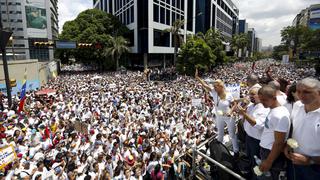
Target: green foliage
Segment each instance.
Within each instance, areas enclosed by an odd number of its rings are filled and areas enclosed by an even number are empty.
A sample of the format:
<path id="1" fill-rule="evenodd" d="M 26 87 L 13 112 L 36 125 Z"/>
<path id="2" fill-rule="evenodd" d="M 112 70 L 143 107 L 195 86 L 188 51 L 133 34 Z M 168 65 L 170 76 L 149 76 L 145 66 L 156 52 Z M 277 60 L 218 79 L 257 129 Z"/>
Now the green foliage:
<path id="1" fill-rule="evenodd" d="M 174 39 L 173 38 L 174 44 L 174 65 L 176 64 L 177 60 L 178 46 L 182 44 L 180 43 L 184 41 L 182 40 L 180 35 L 181 33 L 181 27 L 185 24 L 184 20 L 177 19 L 179 20 L 176 20 L 170 28 L 164 30 L 165 32 L 169 32 L 173 35 Z"/>
<path id="2" fill-rule="evenodd" d="M 189 75 L 193 75 L 196 67 L 200 69 L 202 69 L 206 71 L 210 69 L 215 63 L 216 57 L 213 53 L 213 52 L 209 45 L 201 38 L 195 37 L 191 37 L 184 45 L 183 44 L 179 53 L 177 64 L 177 71 L 183 74 Z"/>
<path id="3" fill-rule="evenodd" d="M 307 27 L 303 26 L 290 26 L 283 28 L 281 31 L 281 38 L 282 46 L 285 46 L 287 52 L 291 49 L 293 50 L 293 54 L 294 56 L 298 54 L 298 52 L 309 51 L 316 51 L 320 50 L 320 30 L 313 30 Z"/>
<path id="4" fill-rule="evenodd" d="M 232 37 L 231 45 L 233 50 L 237 53 L 234 54 L 237 56 L 239 51 L 239 49 L 243 49 L 242 50 L 247 46 L 249 42 L 248 35 L 243 33 L 239 34 L 237 34 Z"/>
<path id="5" fill-rule="evenodd" d="M 131 50 L 129 49 L 128 44 L 129 44 L 126 40 L 126 39 L 121 36 L 117 36 L 110 39 L 110 44 L 108 48 L 107 46 L 104 50 L 103 54 L 110 57 L 114 60 L 116 61 L 116 68 L 118 71 L 119 67 L 119 60 L 122 54 L 127 53 Z"/>
<path id="6" fill-rule="evenodd" d="M 84 11 L 79 14 L 75 20 L 69 21 L 64 24 L 62 33 L 59 37 L 59 40 L 64 40 L 75 41 L 79 43 L 93 43 L 91 44 L 100 43 L 104 47 L 112 46 L 112 36 L 123 36 L 129 32 L 126 26 L 122 25 L 120 21 L 114 16 L 103 11 L 95 9 L 90 9 Z M 72 56 L 78 61 L 86 63 L 95 63 L 101 65 L 102 70 L 106 68 L 105 64 L 113 64 L 103 62 L 109 57 L 105 54 L 103 49 L 97 49 L 93 48 L 84 49 L 64 50 L 56 50 L 58 57 Z"/>
<path id="7" fill-rule="evenodd" d="M 281 60 L 283 55 L 288 54 L 287 47 L 286 45 L 278 45 L 280 46 L 275 46 L 273 49 L 272 57 L 277 60 Z"/>
<path id="8" fill-rule="evenodd" d="M 209 29 L 204 36 L 204 38 L 205 42 L 206 42 L 213 52 L 213 53 L 216 57 L 216 62 L 217 64 L 221 64 L 227 61 L 226 56 L 226 52 L 224 51 L 224 47 L 222 43 L 224 39 L 220 31 L 218 31 L 214 29 Z"/>

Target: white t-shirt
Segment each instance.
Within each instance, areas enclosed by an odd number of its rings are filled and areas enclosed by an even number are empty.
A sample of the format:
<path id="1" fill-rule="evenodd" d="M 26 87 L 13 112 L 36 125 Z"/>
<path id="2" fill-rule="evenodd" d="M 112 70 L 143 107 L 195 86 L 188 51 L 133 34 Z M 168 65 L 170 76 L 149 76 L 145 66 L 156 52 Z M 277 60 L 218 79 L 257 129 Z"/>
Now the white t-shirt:
<path id="1" fill-rule="evenodd" d="M 232 94 L 228 93 L 226 93 L 226 98 L 222 100 L 218 95 L 216 91 L 212 90 L 210 93 L 210 95 L 211 95 L 216 106 L 215 108 L 217 117 L 222 115 L 218 112 L 227 113 L 230 109 L 230 105 L 233 100 L 233 98 Z"/>
<path id="2" fill-rule="evenodd" d="M 248 136 L 260 140 L 262 132 L 263 132 L 264 124 L 267 116 L 270 111 L 270 109 L 269 108 L 265 108 L 261 103 L 259 103 L 255 105 L 252 102 L 249 106 L 248 105 L 247 112 L 251 118 L 252 117 L 256 122 L 256 123 L 253 127 L 246 119 L 244 123 L 244 128 Z"/>
<path id="3" fill-rule="evenodd" d="M 278 101 L 280 104 L 280 105 L 284 106 L 283 105 L 287 103 L 287 99 L 286 101 L 287 97 L 287 95 L 285 93 L 281 92 L 281 95 L 277 95 L 276 97 Z"/>
<path id="4" fill-rule="evenodd" d="M 320 156 L 320 140 L 319 142 L 320 134 L 320 108 L 311 112 L 306 113 L 304 104 L 303 104 L 298 101 L 294 104 L 291 116 L 293 127 L 292 138 L 296 140 L 298 143 L 299 147 L 293 150 L 296 152 L 304 155 L 311 156 Z"/>
<path id="5" fill-rule="evenodd" d="M 275 140 L 274 133 L 275 131 L 280 132 L 286 133 L 288 137 L 288 135 L 290 127 L 290 115 L 287 109 L 283 106 L 281 106 L 271 109 L 266 119 L 262 135 L 261 136 L 260 146 L 266 149 L 267 149 L 271 150 L 273 144 Z"/>

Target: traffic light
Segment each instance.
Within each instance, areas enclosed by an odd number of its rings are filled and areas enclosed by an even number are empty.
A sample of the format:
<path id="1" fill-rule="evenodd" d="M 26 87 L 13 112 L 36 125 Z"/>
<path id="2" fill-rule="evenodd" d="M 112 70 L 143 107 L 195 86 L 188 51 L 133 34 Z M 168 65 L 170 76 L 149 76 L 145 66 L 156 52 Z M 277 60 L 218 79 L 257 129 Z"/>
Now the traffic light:
<path id="1" fill-rule="evenodd" d="M 10 87 L 16 87 L 18 85 L 16 83 L 16 79 L 10 79 Z"/>
<path id="2" fill-rule="evenodd" d="M 54 46 L 54 42 L 53 41 L 50 41 L 46 42 L 35 42 L 32 44 L 36 47 L 44 47 L 42 48 L 53 47 Z"/>
<path id="3" fill-rule="evenodd" d="M 87 43 L 78 43 L 78 47 L 81 48 L 88 48 L 92 47 L 92 44 L 90 43 L 91 44 Z"/>

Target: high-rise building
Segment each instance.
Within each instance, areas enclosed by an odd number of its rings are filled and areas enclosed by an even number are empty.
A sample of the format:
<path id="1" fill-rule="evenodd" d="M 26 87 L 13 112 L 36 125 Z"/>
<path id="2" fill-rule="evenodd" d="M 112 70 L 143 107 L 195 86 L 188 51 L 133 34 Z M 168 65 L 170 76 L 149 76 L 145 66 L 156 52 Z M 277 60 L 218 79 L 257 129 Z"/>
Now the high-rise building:
<path id="1" fill-rule="evenodd" d="M 239 33 L 248 33 L 248 22 L 247 24 L 245 19 L 243 20 L 239 20 Z"/>
<path id="2" fill-rule="evenodd" d="M 299 25 L 308 27 L 311 29 L 320 29 L 320 4 L 313 4 L 315 5 L 310 5 L 308 8 L 301 10 L 302 11 L 298 14 L 297 14 L 292 23 L 292 26 L 297 26 Z"/>
<path id="3" fill-rule="evenodd" d="M 249 49 L 247 49 L 249 53 L 249 56 L 253 56 L 255 41 L 255 39 L 256 33 L 254 28 L 249 28 L 248 31 L 248 40 L 249 42 L 247 48 Z"/>
<path id="4" fill-rule="evenodd" d="M 13 39 L 10 47 L 7 47 L 7 54 L 9 59 L 31 59 L 48 60 L 53 59 L 53 48 L 40 48 L 34 46 L 34 42 L 41 41 L 45 42 L 55 40 L 58 36 L 58 5 L 57 7 L 58 0 L 0 0 L 1 9 L 0 13 L 3 29 L 11 30 L 13 33 Z"/>
<path id="5" fill-rule="evenodd" d="M 221 31 L 227 41 L 231 40 L 233 34 L 238 32 L 238 21 L 239 11 L 237 7 L 233 4 L 231 0 L 219 0 L 215 1 L 207 0 L 93 0 L 93 7 L 114 15 L 119 18 L 119 20 L 129 28 L 130 32 L 129 38 L 132 45 L 132 54 L 131 60 L 132 66 L 142 66 L 142 61 L 140 60 L 144 58 L 143 65 L 158 66 L 164 64 L 172 64 L 173 60 L 174 46 L 172 34 L 164 31 L 165 29 L 170 28 L 177 19 L 184 20 L 185 24 L 181 28 L 181 38 L 186 40 L 186 34 L 194 34 L 198 32 L 205 32 L 212 27 Z"/>
<path id="6" fill-rule="evenodd" d="M 254 52 L 261 52 L 262 48 L 262 39 L 257 37 L 256 36 L 254 43 Z"/>

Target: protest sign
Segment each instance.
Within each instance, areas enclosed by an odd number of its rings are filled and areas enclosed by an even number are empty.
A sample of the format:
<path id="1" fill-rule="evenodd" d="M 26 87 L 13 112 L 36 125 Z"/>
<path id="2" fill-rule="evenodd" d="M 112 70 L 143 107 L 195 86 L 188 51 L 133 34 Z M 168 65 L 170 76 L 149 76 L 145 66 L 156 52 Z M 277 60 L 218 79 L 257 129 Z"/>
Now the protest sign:
<path id="1" fill-rule="evenodd" d="M 203 100 L 201 99 L 192 99 L 192 106 L 197 107 L 202 107 L 201 101 Z"/>
<path id="2" fill-rule="evenodd" d="M 0 169 L 2 169 L 9 164 L 14 161 L 17 157 L 16 152 L 15 154 L 15 149 L 13 145 L 8 145 L 10 146 L 6 146 L 0 149 Z"/>
<path id="3" fill-rule="evenodd" d="M 231 93 L 234 99 L 239 99 L 240 97 L 240 84 L 227 84 L 225 85 L 226 87 L 226 91 L 229 93 Z"/>

